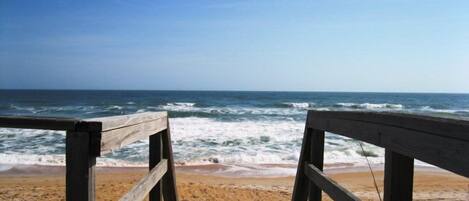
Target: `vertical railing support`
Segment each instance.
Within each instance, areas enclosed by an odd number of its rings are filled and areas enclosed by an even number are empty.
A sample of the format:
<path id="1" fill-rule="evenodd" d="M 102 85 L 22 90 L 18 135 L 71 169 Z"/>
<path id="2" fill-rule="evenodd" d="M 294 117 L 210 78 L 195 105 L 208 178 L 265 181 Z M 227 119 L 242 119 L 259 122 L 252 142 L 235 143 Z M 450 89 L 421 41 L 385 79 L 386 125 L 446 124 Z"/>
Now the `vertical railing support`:
<path id="1" fill-rule="evenodd" d="M 149 136 L 149 169 L 150 171 L 161 161 L 162 157 L 162 143 L 161 141 L 163 132 L 162 132 Z M 152 189 L 149 194 L 149 201 L 161 201 L 161 187 L 162 189 L 161 181 L 159 181 Z"/>
<path id="2" fill-rule="evenodd" d="M 305 173 L 305 168 L 306 164 L 311 164 L 315 165 L 318 169 L 323 170 L 324 139 L 324 131 L 318 130 L 313 129 L 308 127 L 310 119 L 309 118 L 309 114 L 308 112 L 306 123 L 302 144 L 297 170 L 293 192 L 292 197 L 292 201 L 304 201 L 308 200 L 308 195 L 310 201 L 317 201 L 321 200 L 321 189 L 317 187 L 314 183 L 310 182 Z"/>
<path id="3" fill-rule="evenodd" d="M 308 185 L 309 179 L 306 177 L 305 172 L 305 166 L 310 157 L 309 158 L 310 154 L 311 146 L 310 147 L 311 132 L 312 130 L 310 129 L 306 126 L 304 133 L 300 155 L 295 180 L 294 187 L 292 195 L 292 201 L 306 201 L 308 197 Z"/>
<path id="4" fill-rule="evenodd" d="M 322 171 L 323 169 L 324 153 L 324 144 L 325 132 L 320 130 L 312 129 L 311 134 L 310 144 L 311 143 L 309 163 L 312 164 L 320 170 Z M 322 197 L 322 190 L 311 181 L 310 180 L 309 189 L 309 201 L 321 201 Z"/>
<path id="5" fill-rule="evenodd" d="M 163 158 L 167 159 L 168 163 L 168 165 L 167 172 L 163 178 L 162 187 L 163 191 L 163 195 L 164 201 L 178 201 L 178 198 L 176 184 L 175 171 L 173 155 L 171 143 L 171 139 L 170 130 L 169 119 L 167 122 L 167 129 L 163 131 L 161 137 L 162 135 L 163 154 Z"/>
<path id="6" fill-rule="evenodd" d="M 91 141 L 92 133 L 84 132 L 67 131 L 66 138 L 66 201 L 95 201 L 95 175 L 96 153 L 91 147 L 92 143 Z"/>
<path id="7" fill-rule="evenodd" d="M 398 153 L 394 152 L 389 149 L 385 149 L 385 164 L 384 187 L 384 201 L 412 201 L 413 182 L 414 164 L 414 159 Z"/>

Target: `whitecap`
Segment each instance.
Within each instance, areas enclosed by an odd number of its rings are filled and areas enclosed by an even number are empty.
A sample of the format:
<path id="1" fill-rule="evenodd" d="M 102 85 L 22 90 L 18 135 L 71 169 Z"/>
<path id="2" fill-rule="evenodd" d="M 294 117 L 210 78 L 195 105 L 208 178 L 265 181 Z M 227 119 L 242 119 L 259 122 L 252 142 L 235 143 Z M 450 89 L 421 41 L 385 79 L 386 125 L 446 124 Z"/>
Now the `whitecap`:
<path id="1" fill-rule="evenodd" d="M 313 104 L 315 103 L 301 102 L 289 102 L 285 103 L 282 103 L 285 105 L 289 107 L 296 108 L 309 108 L 315 105 Z"/>
<path id="2" fill-rule="evenodd" d="M 191 107 L 195 106 L 195 103 L 185 102 L 177 102 L 173 103 L 167 103 L 167 106 L 180 106 Z"/>
<path id="3" fill-rule="evenodd" d="M 121 110 L 124 108 L 122 106 L 114 105 L 108 107 L 105 109 L 110 110 Z"/>
<path id="4" fill-rule="evenodd" d="M 172 103 L 168 103 L 164 105 L 160 106 L 160 109 L 172 111 L 193 111 L 195 107 L 195 103 L 185 102 L 176 102 Z"/>
<path id="5" fill-rule="evenodd" d="M 423 106 L 418 110 L 426 112 L 441 113 L 448 113 L 452 114 L 457 113 L 469 113 L 469 109 L 437 109 L 430 106 Z"/>
<path id="6" fill-rule="evenodd" d="M 337 107 L 341 107 L 353 109 L 357 109 L 376 110 L 381 110 L 386 109 L 391 110 L 389 109 L 395 110 L 399 110 L 404 108 L 405 107 L 401 104 L 381 103 L 336 103 L 335 106 Z"/>

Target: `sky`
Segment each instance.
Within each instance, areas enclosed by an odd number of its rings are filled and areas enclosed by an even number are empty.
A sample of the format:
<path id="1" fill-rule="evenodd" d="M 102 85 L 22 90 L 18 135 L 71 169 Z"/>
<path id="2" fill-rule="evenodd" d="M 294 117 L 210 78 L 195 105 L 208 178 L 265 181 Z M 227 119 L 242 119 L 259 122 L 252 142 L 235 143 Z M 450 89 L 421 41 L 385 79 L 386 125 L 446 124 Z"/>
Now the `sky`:
<path id="1" fill-rule="evenodd" d="M 112 0 L 108 1 L 2 0 L 0 4 L 0 89 L 124 89 L 163 90 L 226 90 L 281 91 L 351 91 L 374 92 L 430 92 L 469 93 L 469 1 L 445 0 L 360 0 L 230 1 L 136 1 Z"/>

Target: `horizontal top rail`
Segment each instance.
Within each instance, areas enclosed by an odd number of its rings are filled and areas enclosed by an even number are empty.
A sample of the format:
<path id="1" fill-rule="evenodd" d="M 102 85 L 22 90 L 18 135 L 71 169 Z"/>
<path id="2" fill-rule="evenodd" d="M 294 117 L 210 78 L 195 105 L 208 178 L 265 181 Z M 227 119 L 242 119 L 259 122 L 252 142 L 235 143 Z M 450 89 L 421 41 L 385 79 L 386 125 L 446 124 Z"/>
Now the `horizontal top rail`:
<path id="1" fill-rule="evenodd" d="M 156 120 L 167 117 L 167 112 L 146 112 L 144 113 L 140 113 L 129 115 L 114 116 L 108 117 L 95 118 L 89 119 L 85 119 L 84 121 L 89 123 L 94 122 L 100 122 L 101 126 L 101 131 L 107 131 L 135 125 L 147 122 L 155 121 Z"/>
<path id="2" fill-rule="evenodd" d="M 79 119 L 52 117 L 15 116 L 0 116 L 0 127 L 34 129 L 57 130 L 64 130 L 74 132 L 92 133 L 90 140 L 92 145 L 93 153 L 97 156 L 107 153 L 115 149 L 118 149 L 126 145 L 145 138 L 151 135 L 155 134 L 168 128 L 167 112 L 146 112 L 144 113 L 97 118 L 85 119 Z"/>
<path id="3" fill-rule="evenodd" d="M 378 112 L 333 111 L 308 111 L 307 126 L 309 128 L 331 132 L 373 144 L 396 152 L 410 157 L 418 159 L 464 176 L 469 177 L 469 134 L 469 121 L 458 119 L 453 119 L 400 113 Z"/>
<path id="4" fill-rule="evenodd" d="M 382 112 L 363 112 L 341 111 L 310 111 L 309 115 L 311 116 L 310 121 L 314 121 L 318 119 L 337 119 L 358 121 L 392 126 L 429 133 L 436 135 L 454 138 L 462 140 L 469 141 L 469 119 L 444 118 L 433 116 L 402 113 Z"/>
<path id="5" fill-rule="evenodd" d="M 13 128 L 35 129 L 58 130 L 75 130 L 81 120 L 72 118 L 52 117 L 45 117 L 23 116 L 0 116 L 0 127 Z"/>
<path id="6" fill-rule="evenodd" d="M 49 117 L 27 116 L 0 116 L 0 127 L 13 128 L 38 129 L 51 130 L 61 130 L 91 132 L 98 132 L 111 130 L 126 127 L 167 117 L 167 112 L 146 112 L 134 114 L 106 117 L 83 119 L 60 117 Z"/>
<path id="7" fill-rule="evenodd" d="M 101 136 L 100 143 L 100 154 L 104 154 L 109 152 L 114 149 L 118 149 L 126 145 L 134 142 L 138 140 L 144 139 L 149 136 L 157 133 L 164 130 L 168 127 L 167 112 L 151 112 L 147 113 L 141 113 L 132 115 L 101 118 L 91 119 L 87 121 L 101 122 L 102 126 Z"/>

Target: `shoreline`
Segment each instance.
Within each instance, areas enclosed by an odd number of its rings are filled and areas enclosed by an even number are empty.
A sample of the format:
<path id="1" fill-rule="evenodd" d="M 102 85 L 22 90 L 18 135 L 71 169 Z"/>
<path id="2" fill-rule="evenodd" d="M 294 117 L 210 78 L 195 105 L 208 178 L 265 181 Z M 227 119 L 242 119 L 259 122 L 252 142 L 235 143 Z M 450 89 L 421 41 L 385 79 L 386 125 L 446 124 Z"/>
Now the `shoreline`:
<path id="1" fill-rule="evenodd" d="M 291 177 L 296 175 L 296 164 L 266 164 L 238 165 L 236 166 L 224 164 L 210 164 L 188 165 L 181 165 L 175 164 L 176 171 L 181 173 L 213 176 L 238 178 L 249 177 L 269 178 L 282 177 Z M 0 175 L 22 175 L 26 176 L 31 175 L 44 175 L 65 174 L 65 166 L 61 165 L 42 165 L 20 164 L 4 164 L 0 163 Z M 358 166 L 346 163 L 337 163 L 335 164 L 324 164 L 324 172 L 333 174 L 338 173 L 345 173 L 366 172 L 370 171 L 368 166 Z M 105 172 L 114 173 L 123 172 L 146 171 L 148 168 L 144 166 L 96 166 L 96 172 Z M 415 171 L 438 172 L 452 174 L 451 172 L 434 166 L 429 166 L 415 165 Z M 290 170 L 294 170 L 290 174 L 280 173 L 272 173 L 268 174 L 264 173 L 260 174 L 256 174 L 269 168 L 282 168 Z M 372 165 L 372 171 L 384 171 L 384 164 Z M 243 167 L 246 169 L 238 170 L 230 170 L 234 167 Z"/>
<path id="2" fill-rule="evenodd" d="M 176 170 L 177 186 L 180 198 L 185 201 L 194 200 L 264 200 L 283 201 L 290 200 L 295 176 L 259 177 L 246 177 L 211 175 L 200 173 L 202 168 L 206 171 L 213 171 L 220 167 L 179 167 Z M 65 170 L 63 166 L 42 166 L 40 167 L 16 167 L 9 170 L 0 172 L 0 200 L 45 200 L 50 201 L 64 199 Z M 469 179 L 437 168 L 428 167 L 416 167 L 414 181 L 414 199 L 423 200 L 467 200 L 469 196 Z M 97 200 L 115 200 L 127 192 L 143 175 L 147 173 L 148 169 L 143 167 L 96 167 Z M 350 168 L 346 169 L 326 169 L 326 174 L 352 192 L 364 200 L 377 200 L 377 194 L 373 186 L 373 181 L 367 168 Z M 382 169 L 375 169 L 375 175 L 382 194 L 383 188 L 383 173 Z"/>

